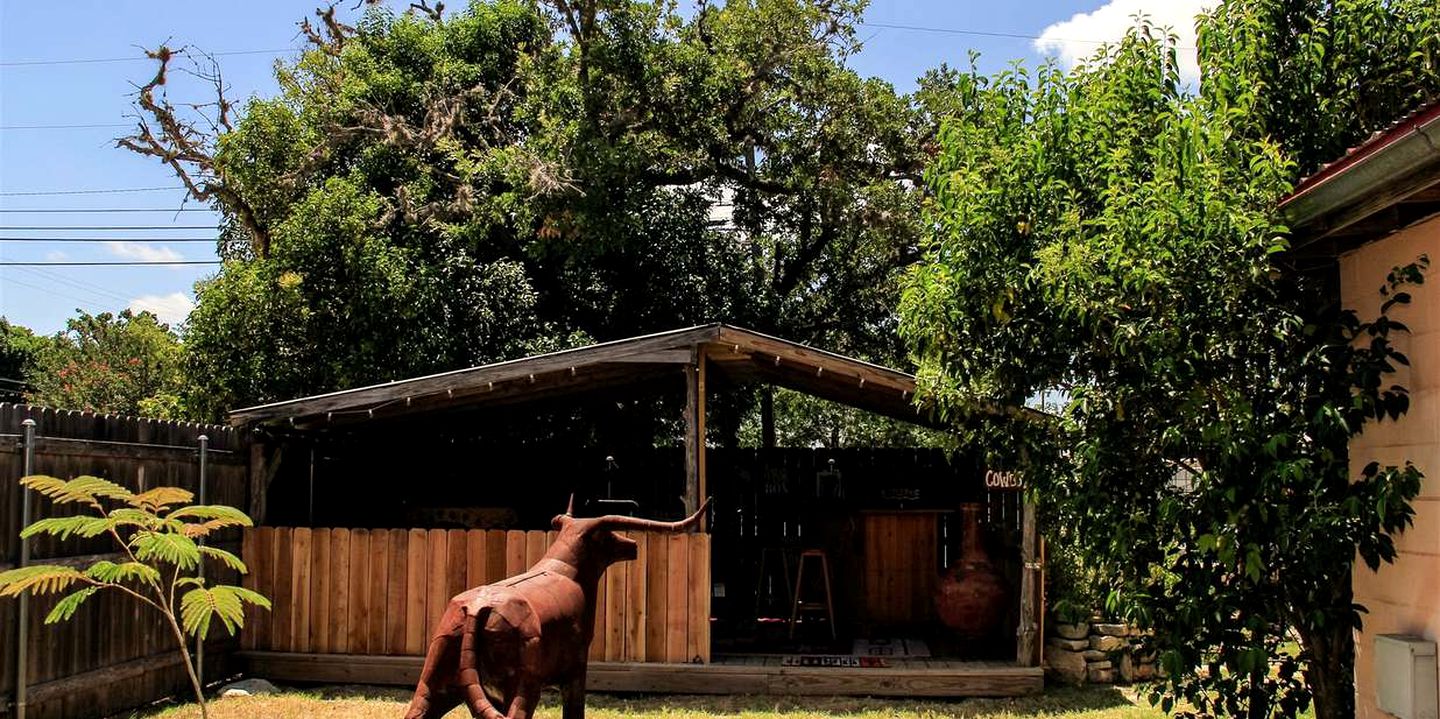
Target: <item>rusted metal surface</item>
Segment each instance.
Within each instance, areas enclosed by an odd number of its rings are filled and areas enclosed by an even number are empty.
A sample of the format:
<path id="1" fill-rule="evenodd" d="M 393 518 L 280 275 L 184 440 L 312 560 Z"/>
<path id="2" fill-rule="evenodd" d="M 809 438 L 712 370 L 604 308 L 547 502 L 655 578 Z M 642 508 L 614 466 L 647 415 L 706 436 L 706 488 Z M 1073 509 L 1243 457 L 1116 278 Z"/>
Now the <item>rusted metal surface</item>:
<path id="1" fill-rule="evenodd" d="M 935 598 L 936 609 L 942 623 L 962 639 L 976 642 L 993 638 L 1003 619 L 1008 602 L 1008 591 L 1004 578 L 981 542 L 979 516 L 984 506 L 978 503 L 963 503 L 960 508 L 963 522 L 961 555 L 941 579 L 936 589 Z"/>
<path id="2" fill-rule="evenodd" d="M 583 718 L 587 654 L 594 627 L 597 587 L 608 565 L 637 558 L 637 543 L 619 533 L 627 530 L 683 532 L 696 527 L 709 504 L 708 500 L 693 515 L 679 522 L 661 522 L 613 515 L 582 519 L 572 517 L 573 506 L 551 522 L 559 535 L 540 561 L 524 573 L 493 584 L 470 589 L 451 599 L 432 639 L 416 691 L 405 715 L 406 719 L 438 719 L 463 702 L 474 716 L 486 719 L 528 719 L 534 711 L 542 688 L 557 685 L 562 693 L 564 719 Z"/>

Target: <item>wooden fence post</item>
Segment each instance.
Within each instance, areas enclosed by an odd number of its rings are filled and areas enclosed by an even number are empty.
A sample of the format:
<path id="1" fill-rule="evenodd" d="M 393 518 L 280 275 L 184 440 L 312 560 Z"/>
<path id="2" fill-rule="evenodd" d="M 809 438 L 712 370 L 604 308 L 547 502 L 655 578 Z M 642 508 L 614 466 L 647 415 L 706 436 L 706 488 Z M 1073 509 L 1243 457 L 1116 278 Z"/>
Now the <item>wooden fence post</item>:
<path id="1" fill-rule="evenodd" d="M 27 652 L 29 617 L 29 592 L 21 592 L 17 597 L 17 619 L 15 709 L 15 719 L 25 719 L 27 710 L 28 657 Z M 23 420 L 23 443 L 22 476 L 29 476 L 33 471 L 36 423 L 32 418 Z M 20 529 L 27 527 L 32 521 L 32 506 L 31 493 L 21 488 L 21 501 Z M 20 542 L 19 557 L 16 568 L 23 568 L 29 565 L 30 555 L 30 543 L 28 538 L 21 537 Z"/>

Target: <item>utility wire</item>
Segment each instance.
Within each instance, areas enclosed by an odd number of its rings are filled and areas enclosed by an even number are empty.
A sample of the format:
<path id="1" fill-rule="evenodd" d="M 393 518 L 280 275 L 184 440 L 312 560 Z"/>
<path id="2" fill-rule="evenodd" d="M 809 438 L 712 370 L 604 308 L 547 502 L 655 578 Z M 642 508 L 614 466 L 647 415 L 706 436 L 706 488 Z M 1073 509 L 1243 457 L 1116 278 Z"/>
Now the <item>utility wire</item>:
<path id="1" fill-rule="evenodd" d="M 46 208 L 31 208 L 27 209 L 11 208 L 0 208 L 0 213 L 130 213 L 153 212 L 216 212 L 207 208 L 78 208 L 68 209 Z"/>
<path id="2" fill-rule="evenodd" d="M 16 67 L 60 65 L 97 64 L 123 62 L 154 61 L 146 56 L 135 56 L 101 58 L 57 59 L 6 61 L 0 62 L 0 67 Z M 224 51 L 205 54 L 212 57 L 253 55 L 264 54 L 282 54 L 303 51 L 299 48 L 284 48 L 286 49 Z"/>
<path id="3" fill-rule="evenodd" d="M 45 280 L 49 282 L 62 284 L 83 292 L 104 298 L 108 301 L 129 302 L 130 296 L 115 291 L 106 287 L 71 276 L 67 276 L 61 273 L 34 267 L 16 267 L 14 269 Z"/>
<path id="4" fill-rule="evenodd" d="M 209 225 L 137 225 L 119 226 L 87 225 L 0 225 L 0 232 L 7 231 L 125 231 L 152 230 L 216 230 L 217 226 Z"/>
<path id="5" fill-rule="evenodd" d="M 7 284 L 19 285 L 50 294 L 54 296 L 62 297 L 79 303 L 82 307 L 100 311 L 103 307 L 95 301 L 84 299 L 68 293 L 55 290 L 54 288 L 25 282 L 11 278 L 6 280 Z"/>
<path id="6" fill-rule="evenodd" d="M 0 192 L 0 196 L 16 197 L 21 196 L 48 196 L 106 194 L 133 193 L 181 190 L 186 189 L 182 186 L 165 186 L 159 187 L 116 188 L 100 189 L 70 190 L 38 191 L 14 191 Z"/>
<path id="7" fill-rule="evenodd" d="M 861 26 L 875 28 L 1009 39 L 1040 40 L 1040 35 L 1020 33 L 959 28 L 952 28 L 867 21 L 856 23 Z M 126 62 L 153 61 L 148 56 L 135 56 L 99 58 L 74 58 L 8 61 L 0 62 L 0 67 L 17 67 L 59 65 L 96 64 Z M 270 54 L 274 55 L 303 52 L 304 48 L 287 48 L 226 51 L 207 54 L 214 57 Z M 1059 42 L 1076 42 L 1098 44 L 1113 42 L 1113 40 L 1064 38 L 1052 38 Z"/>
<path id="8" fill-rule="evenodd" d="M 223 264 L 219 261 L 193 260 L 168 260 L 164 261 L 19 261 L 0 261 L 0 267 L 12 266 L 17 267 L 77 267 L 81 266 L 96 267 L 141 266 L 213 265 Z"/>
<path id="9" fill-rule="evenodd" d="M 1042 39 L 1059 43 L 1079 43 L 1101 45 L 1118 42 L 1119 38 L 1103 40 L 1097 39 L 1057 38 L 1031 34 L 951 28 L 875 22 L 860 22 L 859 25 L 872 28 L 984 37 L 1005 39 L 1038 40 Z M 1177 49 L 1192 50 L 1197 48 L 1186 46 L 1177 46 Z"/>
<path id="10" fill-rule="evenodd" d="M 84 123 L 80 124 L 33 124 L 11 125 L 0 125 L 0 130 L 10 131 L 19 130 L 60 130 L 83 129 L 124 128 L 134 127 L 134 123 Z"/>
<path id="11" fill-rule="evenodd" d="M 121 242 L 144 243 L 179 243 L 202 242 L 217 242 L 220 238 L 149 238 L 123 237 L 101 238 L 89 237 L 85 238 L 39 237 L 0 237 L 0 242 L 45 243 L 102 243 Z"/>

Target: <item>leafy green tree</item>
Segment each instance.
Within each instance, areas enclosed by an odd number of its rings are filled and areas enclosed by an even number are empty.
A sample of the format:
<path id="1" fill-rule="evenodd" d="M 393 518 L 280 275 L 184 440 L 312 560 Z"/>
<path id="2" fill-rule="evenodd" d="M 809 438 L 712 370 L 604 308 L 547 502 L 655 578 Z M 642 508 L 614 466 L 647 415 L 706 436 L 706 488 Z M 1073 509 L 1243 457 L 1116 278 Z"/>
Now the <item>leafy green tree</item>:
<path id="1" fill-rule="evenodd" d="M 868 412 L 782 388 L 775 388 L 773 401 L 774 443 L 779 447 L 867 448 L 886 447 L 910 448 L 921 447 L 952 447 L 955 437 L 945 432 Z M 763 419 L 758 408 L 743 419 L 738 429 L 738 441 L 741 446 L 760 447 L 765 445 Z"/>
<path id="2" fill-rule="evenodd" d="M 1294 163 L 1297 176 L 1313 172 L 1423 103 L 1440 98 L 1440 15 L 1433 0 L 1226 0 L 1200 19 L 1198 31 L 1203 93 L 1215 103 L 1236 109 L 1232 120 L 1237 130 L 1253 138 L 1270 137 Z"/>
<path id="3" fill-rule="evenodd" d="M 37 356 L 46 342 L 45 338 L 36 336 L 30 329 L 20 325 L 12 323 L 0 316 L 0 399 L 13 400 L 23 398 L 23 392 L 29 385 L 29 377 L 34 368 Z"/>
<path id="4" fill-rule="evenodd" d="M 67 328 L 43 344 L 35 356 L 27 400 L 34 403 L 69 409 L 170 418 L 181 415 L 180 396 L 183 381 L 181 347 L 177 335 L 150 312 L 134 313 L 127 309 L 117 314 L 80 312 L 77 317 L 67 320 Z"/>
<path id="5" fill-rule="evenodd" d="M 1167 675 L 1150 696 L 1166 710 L 1192 716 L 1295 716 L 1313 700 L 1319 718 L 1353 715 L 1353 634 L 1360 618 L 1349 589 L 1354 556 L 1375 567 L 1394 558 L 1393 535 L 1409 524 L 1421 474 L 1412 466 L 1369 465 L 1358 477 L 1350 473 L 1347 441 L 1376 421 L 1400 416 L 1408 406 L 1407 392 L 1386 379 L 1405 360 L 1388 339 L 1405 328 L 1384 313 L 1410 300 L 1402 286 L 1423 281 L 1421 264 L 1396 269 L 1381 316 L 1365 322 L 1338 308 L 1326 277 L 1290 271 L 1277 202 L 1290 189 L 1297 166 L 1267 134 L 1248 132 L 1250 117 L 1220 95 L 1189 97 L 1180 88 L 1174 39 L 1141 22 L 1126 38 L 1068 74 L 1048 64 L 1031 73 L 1019 67 L 992 77 L 954 76 L 956 116 L 945 124 L 928 178 L 933 195 L 925 217 L 935 231 L 924 243 L 924 260 L 907 275 L 900 327 L 919 362 L 924 393 L 939 411 L 1028 462 L 1031 485 L 1051 521 L 1073 530 L 1085 559 L 1110 583 L 1109 608 L 1156 630 L 1154 642 Z M 981 404 L 1014 406 L 1059 389 L 1069 401 L 1053 426 L 1022 416 L 1004 424 L 970 420 Z M 1282 650 L 1294 629 L 1302 643 L 1298 659 Z"/>
<path id="6" fill-rule="evenodd" d="M 59 600 L 44 620 L 48 625 L 68 620 L 91 597 L 104 590 L 124 594 L 161 613 L 177 644 L 203 716 L 208 717 L 204 694 L 187 642 L 187 636 L 204 640 L 217 619 L 232 636 L 243 626 L 245 604 L 271 608 L 266 597 L 244 587 L 208 583 L 200 566 L 208 559 L 243 575 L 248 571 L 242 560 L 231 552 L 201 543 L 206 537 L 226 528 L 251 526 L 251 520 L 240 510 L 221 505 L 188 505 L 194 496 L 189 491 L 173 487 L 160 487 L 137 494 L 100 477 L 82 476 L 68 481 L 38 474 L 20 479 L 22 486 L 48 498 L 53 504 L 79 504 L 81 514 L 41 519 L 22 529 L 20 537 L 51 535 L 63 540 L 72 536 L 91 538 L 104 535 L 111 538 L 124 556 L 122 561 L 99 560 L 84 569 L 68 566 L 38 564 L 0 572 L 0 598 L 28 592 L 37 596 L 71 591 Z"/>
<path id="7" fill-rule="evenodd" d="M 911 99 L 846 67 L 862 2 L 844 0 L 706 4 L 686 15 L 674 3 L 493 0 L 449 14 L 370 7 L 353 27 L 327 9 L 301 27 L 313 45 L 300 60 L 277 67 L 280 93 L 233 110 L 223 96 L 213 109 L 214 134 L 165 98 L 172 52 L 158 49 L 159 73 L 136 97 L 146 121 L 120 145 L 171 163 L 197 199 L 214 203 L 230 220 L 221 244 L 227 263 L 218 276 L 200 285 L 187 339 L 197 394 L 217 409 L 517 356 L 556 337 L 614 338 L 721 319 L 889 362 L 901 355 L 892 330 L 897 268 L 914 258 L 922 148 L 936 128 L 923 93 Z"/>

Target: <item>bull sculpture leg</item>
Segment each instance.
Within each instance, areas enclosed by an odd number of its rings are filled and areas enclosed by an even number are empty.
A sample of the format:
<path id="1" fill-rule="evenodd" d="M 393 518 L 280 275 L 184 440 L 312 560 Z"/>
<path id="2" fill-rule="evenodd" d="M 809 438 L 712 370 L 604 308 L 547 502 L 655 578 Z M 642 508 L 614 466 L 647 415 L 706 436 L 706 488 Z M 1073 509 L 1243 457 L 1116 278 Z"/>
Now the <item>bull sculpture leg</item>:
<path id="1" fill-rule="evenodd" d="M 438 719 L 463 702 L 475 719 L 531 719 L 543 687 L 559 685 L 563 699 L 563 719 L 584 719 L 587 650 L 592 639 L 598 583 L 609 564 L 636 559 L 637 543 L 620 532 L 631 531 L 681 532 L 696 527 L 709 502 L 680 522 L 662 522 L 611 515 L 575 520 L 570 510 L 551 521 L 560 534 L 541 559 L 528 571 L 494 584 L 475 588 L 451 598 L 430 646 L 419 682 L 404 719 Z"/>
<path id="2" fill-rule="evenodd" d="M 575 676 L 560 686 L 563 706 L 562 713 L 562 719 L 583 719 L 585 711 L 585 694 L 586 670 L 582 667 Z"/>

